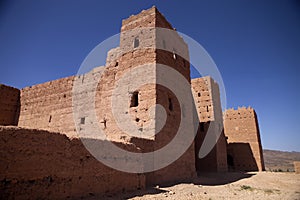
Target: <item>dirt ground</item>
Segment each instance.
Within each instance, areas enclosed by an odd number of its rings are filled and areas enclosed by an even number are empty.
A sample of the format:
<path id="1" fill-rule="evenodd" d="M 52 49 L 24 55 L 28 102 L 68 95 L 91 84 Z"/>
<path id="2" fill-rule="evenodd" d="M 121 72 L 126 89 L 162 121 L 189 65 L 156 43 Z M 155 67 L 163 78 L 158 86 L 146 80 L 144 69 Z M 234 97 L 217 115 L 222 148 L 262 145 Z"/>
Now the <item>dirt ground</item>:
<path id="1" fill-rule="evenodd" d="M 223 199 L 238 200 L 243 199 L 284 200 L 300 200 L 300 174 L 291 173 L 269 172 L 253 172 L 249 173 L 218 173 L 220 174 L 212 173 L 202 174 L 191 183 L 183 183 L 167 186 L 158 186 L 144 190 L 140 190 L 135 192 L 103 197 L 91 197 L 86 199 L 92 200 L 97 199 L 130 199 L 134 200 L 157 199 L 172 199 L 176 200 L 181 199 L 219 200 Z"/>

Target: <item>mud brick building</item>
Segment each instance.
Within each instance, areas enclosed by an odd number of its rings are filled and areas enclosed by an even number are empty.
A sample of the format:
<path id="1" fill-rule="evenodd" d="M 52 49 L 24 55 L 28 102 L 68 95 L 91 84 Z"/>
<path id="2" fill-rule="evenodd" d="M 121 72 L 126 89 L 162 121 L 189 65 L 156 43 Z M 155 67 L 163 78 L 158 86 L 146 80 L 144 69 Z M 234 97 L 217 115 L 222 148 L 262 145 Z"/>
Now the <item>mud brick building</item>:
<path id="1" fill-rule="evenodd" d="M 228 139 L 227 141 L 228 143 L 227 151 L 228 155 L 228 166 L 230 170 L 260 171 L 265 170 L 262 148 L 259 129 L 258 125 L 257 116 L 253 108 L 247 108 L 243 107 L 236 110 L 232 109 L 228 109 L 224 114 L 224 121 L 225 133 Z"/>
<path id="2" fill-rule="evenodd" d="M 227 161 L 226 140 L 223 129 L 222 111 L 221 104 L 219 89 L 218 84 L 210 77 L 204 77 L 200 78 L 192 79 L 191 84 L 194 98 L 194 102 L 196 107 L 200 123 L 195 139 L 195 151 L 197 155 L 199 151 L 207 134 L 211 134 L 216 141 L 216 145 L 214 147 L 207 156 L 201 159 L 200 160 L 196 154 L 196 168 L 198 172 L 205 171 L 227 171 Z M 210 132 L 207 131 L 210 130 Z"/>
<path id="3" fill-rule="evenodd" d="M 96 67 L 85 73 L 19 89 L 0 84 L 0 182 L 1 198 L 21 197 L 26 198 L 51 198 L 55 199 L 76 198 L 80 196 L 119 192 L 140 189 L 154 185 L 182 181 L 191 181 L 199 173 L 208 171 L 223 172 L 228 170 L 228 163 L 230 170 L 264 170 L 263 159 L 258 125 L 256 115 L 253 109 L 239 109 L 237 114 L 232 110 L 226 111 L 224 115 L 225 130 L 223 124 L 223 117 L 218 84 L 211 77 L 204 77 L 191 80 L 188 46 L 161 13 L 153 7 L 122 21 L 119 46 L 107 52 L 107 57 L 105 66 Z M 94 109 L 101 128 L 105 133 L 108 140 L 96 140 L 92 138 L 86 138 L 100 145 L 110 142 L 127 151 L 138 153 L 145 153 L 160 149 L 168 144 L 175 136 L 183 115 L 191 121 L 190 126 L 195 125 L 192 111 L 186 108 L 186 112 L 182 110 L 180 103 L 173 91 L 159 83 L 165 77 L 160 68 L 164 65 L 168 66 L 171 71 L 182 76 L 193 96 L 191 102 L 197 113 L 196 125 L 199 125 L 195 134 L 187 130 L 182 130 L 185 135 L 193 134 L 193 140 L 184 153 L 170 165 L 152 172 L 142 173 L 129 173 L 116 170 L 101 163 L 87 150 L 80 139 L 78 134 L 89 131 L 88 126 L 92 121 L 91 114 Z M 114 88 L 118 85 L 124 86 L 117 95 L 124 95 L 127 99 L 125 103 L 117 108 L 124 114 L 122 109 L 126 109 L 127 120 L 121 122 L 124 124 L 133 123 L 141 137 L 129 135 L 119 128 L 118 122 L 114 116 L 112 103 Z M 215 144 L 207 156 L 200 159 L 198 153 L 207 134 L 214 138 Z M 149 115 L 152 105 L 160 104 L 165 109 L 166 119 L 164 127 L 158 127 L 160 119 L 156 108 L 153 115 Z M 139 75 L 151 82 L 136 89 L 136 80 Z M 170 31 L 167 35 L 161 33 L 159 27 Z M 147 132 L 153 133 L 151 137 L 142 137 Z M 87 105 L 95 99 L 93 109 Z M 139 66 L 147 65 L 140 71 Z M 131 78 L 123 80 L 124 75 Z M 74 110 L 82 111 L 74 114 Z M 122 159 L 115 156 L 113 159 Z"/>

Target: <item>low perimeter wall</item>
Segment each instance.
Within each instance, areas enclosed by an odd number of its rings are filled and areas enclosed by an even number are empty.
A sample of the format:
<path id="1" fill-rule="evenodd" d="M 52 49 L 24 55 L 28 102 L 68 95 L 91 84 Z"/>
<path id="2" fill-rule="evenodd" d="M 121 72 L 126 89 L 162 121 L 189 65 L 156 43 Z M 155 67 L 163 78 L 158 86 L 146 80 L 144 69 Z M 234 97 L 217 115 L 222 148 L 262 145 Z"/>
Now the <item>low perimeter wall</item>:
<path id="1" fill-rule="evenodd" d="M 295 161 L 294 164 L 295 173 L 300 174 L 300 161 Z"/>
<path id="2" fill-rule="evenodd" d="M 118 192 L 132 190 L 145 187 L 145 176 L 140 174 L 131 174 L 118 171 L 110 168 L 97 161 L 85 148 L 79 139 L 70 139 L 62 134 L 50 132 L 42 130 L 27 129 L 10 126 L 11 127 L 0 126 L 0 199 L 54 199 L 79 198 L 83 196 Z M 136 147 L 132 145 L 122 144 L 124 148 L 134 151 Z"/>

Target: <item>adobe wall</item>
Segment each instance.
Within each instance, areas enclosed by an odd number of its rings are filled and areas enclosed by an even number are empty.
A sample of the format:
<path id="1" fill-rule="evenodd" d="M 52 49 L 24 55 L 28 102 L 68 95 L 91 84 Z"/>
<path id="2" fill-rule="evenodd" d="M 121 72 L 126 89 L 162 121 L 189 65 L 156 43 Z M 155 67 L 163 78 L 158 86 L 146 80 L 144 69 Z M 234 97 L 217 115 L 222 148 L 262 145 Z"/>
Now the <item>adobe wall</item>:
<path id="1" fill-rule="evenodd" d="M 204 122 L 215 121 L 215 115 L 212 92 L 211 82 L 211 78 L 209 77 L 203 77 L 201 78 L 196 78 L 191 80 L 192 89 L 198 115 L 200 122 Z"/>
<path id="2" fill-rule="evenodd" d="M 208 155 L 203 158 L 199 159 L 198 157 L 199 151 L 207 134 L 207 131 L 210 125 L 210 122 L 202 122 L 204 123 L 200 123 L 199 126 L 197 134 L 195 138 L 195 156 L 196 162 L 195 164 L 197 172 L 214 172 L 218 171 L 217 162 L 217 146 L 214 146 L 212 150 L 210 151 Z"/>
<path id="3" fill-rule="evenodd" d="M 74 76 L 64 78 L 28 87 L 21 89 L 21 93 L 20 98 L 21 103 L 20 116 L 18 126 L 23 127 L 30 128 L 47 130 L 51 131 L 64 133 L 71 137 L 75 137 L 75 130 L 72 112 L 72 89 Z"/>
<path id="4" fill-rule="evenodd" d="M 157 44 L 158 32 L 151 30 L 147 32 L 138 31 L 134 28 L 145 27 L 169 27 L 170 25 L 154 7 L 122 22 L 120 46 L 109 51 L 107 57 L 107 61 L 106 66 L 96 68 L 85 74 L 78 76 L 69 77 L 25 88 L 21 90 L 21 109 L 19 125 L 23 127 L 32 128 L 36 128 L 63 133 L 72 138 L 78 138 L 76 130 L 83 134 L 90 132 L 88 124 L 90 125 L 95 119 L 91 119 L 93 109 L 87 105 L 94 104 L 96 112 L 96 120 L 100 124 L 99 128 L 105 133 L 108 140 L 126 144 L 133 144 L 139 147 L 143 153 L 159 149 L 168 143 L 173 138 L 177 131 L 176 127 L 180 118 L 180 108 L 177 104 L 176 98 L 171 91 L 164 87 L 156 84 L 157 70 L 151 71 L 151 67 L 146 67 L 138 74 L 136 70 L 140 65 L 149 64 L 155 67 L 157 63 L 165 64 L 174 68 L 190 81 L 189 63 L 175 52 L 168 52 L 164 50 L 156 50 Z M 144 131 L 151 123 L 155 126 L 149 128 L 153 133 L 156 128 L 153 121 L 157 120 L 155 114 L 151 117 L 149 114 L 151 107 L 156 104 L 161 104 L 166 110 L 168 115 L 166 124 L 162 130 L 154 137 L 145 140 L 134 137 L 121 130 L 115 118 L 113 111 L 112 97 L 116 86 L 124 87 L 125 92 L 122 96 L 127 96 L 127 101 L 116 110 L 126 108 L 127 117 L 121 120 L 122 125 L 134 122 L 136 130 L 140 131 L 140 136 L 143 137 Z M 195 174 L 194 145 L 192 144 L 186 153 L 176 162 L 165 168 L 147 175 L 148 180 L 146 184 L 155 184 L 177 180 L 190 178 Z M 175 40 L 174 47 L 179 51 L 181 45 L 186 57 L 189 54 L 186 45 L 178 34 L 171 35 Z M 133 82 L 139 76 L 152 77 L 152 83 L 144 85 L 138 89 Z M 137 94 L 138 104 L 132 106 L 131 104 L 134 94 Z M 135 48 L 134 41 L 137 35 L 139 39 L 139 43 Z M 168 46 L 173 45 L 165 37 L 165 44 Z M 169 102 L 172 101 L 173 107 L 171 112 Z M 121 80 L 125 81 L 121 84 L 117 84 Z M 97 83 L 95 87 L 91 87 L 95 82 Z M 76 86 L 77 90 L 75 92 L 73 86 Z M 73 109 L 80 112 L 73 113 Z M 178 173 L 178 167 L 182 169 Z M 124 74 L 127 78 L 123 80 Z M 122 94 L 117 92 L 116 96 Z"/>
<path id="5" fill-rule="evenodd" d="M 160 85 L 156 85 L 156 103 L 161 105 L 166 109 L 167 119 L 165 125 L 159 133 L 155 135 L 153 150 L 158 150 L 163 147 L 169 144 L 174 138 L 178 131 L 181 119 L 182 112 L 183 112 L 175 95 L 171 91 L 164 87 Z M 172 183 L 182 181 L 189 181 L 196 176 L 195 166 L 194 147 L 194 143 L 191 143 L 189 148 L 187 150 L 181 157 L 171 164 L 164 168 L 153 172 L 146 175 L 147 186 L 152 185 L 168 183 Z M 182 131 L 186 131 L 185 135 L 189 134 L 186 129 Z M 183 140 L 182 144 L 178 144 L 180 145 L 185 144 Z M 175 155 L 169 154 L 170 157 Z"/>
<path id="6" fill-rule="evenodd" d="M 0 189 L 0 199 L 59 199 L 74 198 L 78 199 L 83 196 L 111 193 L 140 189 L 145 187 L 145 176 L 140 174 L 131 174 L 117 171 L 106 166 L 98 161 L 85 149 L 80 140 L 76 138 L 70 139 L 64 135 L 59 133 L 50 132 L 43 130 L 29 129 L 7 126 L 9 127 L 0 126 Z M 134 145 L 126 144 L 118 144 L 131 151 L 139 151 Z M 97 141 L 100 146 L 102 141 Z"/>
<path id="7" fill-rule="evenodd" d="M 173 68 L 185 77 L 188 82 L 190 81 L 190 72 L 189 63 L 186 61 L 188 57 L 188 49 L 182 38 L 175 32 L 161 33 L 160 30 L 153 29 L 154 31 L 146 29 L 141 30 L 136 28 L 155 27 L 160 27 L 173 29 L 169 22 L 154 7 L 146 11 L 143 11 L 139 14 L 122 21 L 120 45 L 120 49 L 126 51 L 133 50 L 133 57 L 126 58 L 125 55 L 121 56 L 118 62 L 122 68 L 129 66 L 134 67 L 147 63 L 163 64 Z M 148 120 L 146 117 L 148 114 L 149 106 L 156 104 L 163 106 L 166 112 L 167 116 L 166 124 L 154 138 L 152 150 L 157 150 L 168 144 L 174 137 L 178 130 L 179 123 L 181 119 L 181 109 L 178 101 L 174 93 L 164 86 L 155 84 L 151 89 L 151 85 L 140 88 L 139 93 L 140 104 L 135 108 L 133 107 L 135 114 L 140 120 L 138 123 L 143 128 L 142 120 L 146 126 Z M 195 176 L 194 143 L 187 150 L 177 161 L 162 169 L 151 173 L 146 174 L 147 185 L 152 185 L 183 180 L 189 180 Z M 133 48 L 135 37 L 140 40 L 139 48 Z M 156 79 L 161 76 L 160 72 L 156 70 Z M 134 55 L 144 55 L 140 59 L 136 59 Z M 176 48 L 177 52 L 169 51 Z M 157 117 L 155 120 L 159 120 Z M 153 47 L 154 49 L 152 54 Z"/>
<path id="8" fill-rule="evenodd" d="M 294 167 L 295 173 L 300 174 L 300 162 L 299 161 L 295 161 L 294 163 Z"/>
<path id="9" fill-rule="evenodd" d="M 109 63 L 112 59 L 118 60 L 117 57 L 127 52 L 138 49 L 155 49 L 155 55 L 157 63 L 164 64 L 172 67 L 180 73 L 185 76 L 186 80 L 190 80 L 190 75 L 189 58 L 188 47 L 181 36 L 173 29 L 171 25 L 162 14 L 158 11 L 156 7 L 153 7 L 147 10 L 144 10 L 140 13 L 136 15 L 133 15 L 128 18 L 123 20 L 121 29 L 120 38 L 120 47 L 116 48 L 110 52 L 108 57 L 111 57 L 108 59 Z M 134 47 L 135 38 L 139 40 L 139 47 Z"/>
<path id="10" fill-rule="evenodd" d="M 135 15 L 131 15 L 129 18 L 122 20 L 122 25 L 121 32 L 122 32 L 130 30 L 141 27 L 158 27 L 170 29 L 173 29 L 171 25 L 165 18 L 157 9 L 157 8 L 153 6 L 152 8 L 145 10 L 144 10 L 139 13 Z"/>
<path id="11" fill-rule="evenodd" d="M 221 106 L 219 88 L 217 83 L 210 77 L 202 77 L 202 78 L 191 79 L 191 84 L 195 103 L 200 123 L 199 126 L 197 135 L 195 139 L 195 145 L 196 167 L 199 172 L 204 171 L 227 171 L 227 162 L 226 141 L 223 130 L 222 110 Z M 205 157 L 201 159 L 198 159 L 198 153 L 203 143 L 204 139 L 208 133 L 208 129 L 211 137 L 214 137 L 216 144 L 210 153 Z M 218 133 L 220 135 L 218 138 Z"/>
<path id="12" fill-rule="evenodd" d="M 217 160 L 217 167 L 218 165 L 217 171 L 222 172 L 226 172 L 228 171 L 227 158 L 227 141 L 224 132 L 224 130 L 220 130 L 222 131 L 221 135 L 220 135 L 216 145 L 217 147 L 217 156 L 216 154 Z"/>
<path id="13" fill-rule="evenodd" d="M 20 104 L 19 97 L 20 99 L 20 93 L 19 89 L 18 89 L 8 86 L 1 84 L 0 85 L 0 125 L 17 125 L 19 116 Z"/>
<path id="14" fill-rule="evenodd" d="M 225 134 L 228 138 L 228 154 L 233 160 L 233 166 L 234 170 L 255 171 L 259 170 L 260 171 L 265 170 L 263 157 L 262 150 L 259 128 L 256 114 L 253 108 L 247 108 L 243 107 L 236 110 L 232 109 L 227 110 L 224 114 L 224 126 Z"/>

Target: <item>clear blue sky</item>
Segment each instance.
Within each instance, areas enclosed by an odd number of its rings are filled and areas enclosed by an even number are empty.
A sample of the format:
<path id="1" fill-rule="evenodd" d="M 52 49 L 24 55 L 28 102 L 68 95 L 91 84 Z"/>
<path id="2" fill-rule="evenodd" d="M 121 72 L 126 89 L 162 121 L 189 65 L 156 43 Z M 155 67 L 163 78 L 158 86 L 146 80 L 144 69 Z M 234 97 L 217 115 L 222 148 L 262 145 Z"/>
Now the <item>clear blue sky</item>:
<path id="1" fill-rule="evenodd" d="M 300 76 L 300 1 L 276 0 L 263 1 L 259 0 L 197 1 L 172 1 L 112 0 L 106 1 L 40 0 L 1 0 L 0 5 L 0 82 L 9 85 L 20 88 L 76 74 L 81 62 L 94 47 L 107 38 L 119 32 L 122 19 L 155 5 L 166 17 L 177 30 L 188 35 L 200 43 L 208 52 L 216 63 L 222 75 L 227 94 L 227 107 L 247 106 L 251 105 L 257 112 L 260 124 L 263 147 L 269 149 L 300 151 L 300 96 L 299 92 Z"/>

